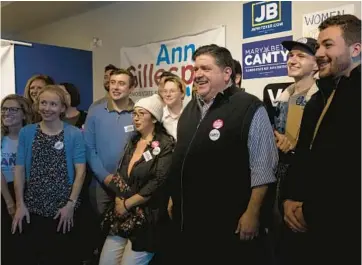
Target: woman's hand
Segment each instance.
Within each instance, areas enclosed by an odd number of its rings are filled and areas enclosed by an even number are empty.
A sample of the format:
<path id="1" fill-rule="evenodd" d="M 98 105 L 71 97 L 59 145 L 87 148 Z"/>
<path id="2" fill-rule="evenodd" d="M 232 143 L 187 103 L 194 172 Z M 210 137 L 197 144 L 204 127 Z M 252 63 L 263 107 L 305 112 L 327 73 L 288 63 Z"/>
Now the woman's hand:
<path id="1" fill-rule="evenodd" d="M 118 216 L 122 216 L 126 214 L 128 212 L 124 205 L 124 200 L 119 199 L 121 198 L 116 197 L 115 202 L 115 211 Z"/>
<path id="2" fill-rule="evenodd" d="M 12 199 L 8 201 L 6 201 L 7 210 L 9 214 L 12 218 L 14 218 L 16 211 L 16 207 L 14 202 Z"/>
<path id="3" fill-rule="evenodd" d="M 16 231 L 17 227 L 19 228 L 19 233 L 22 233 L 22 222 L 24 217 L 26 217 L 26 220 L 29 225 L 30 221 L 30 217 L 29 212 L 25 204 L 22 204 L 18 207 L 17 207 L 15 215 L 13 220 L 12 227 L 12 231 L 13 235 Z"/>
<path id="4" fill-rule="evenodd" d="M 57 231 L 58 233 L 63 225 L 63 234 L 70 231 L 74 224 L 73 221 L 74 209 L 74 205 L 70 202 L 68 202 L 67 205 L 60 209 L 58 211 L 54 219 L 58 219 L 56 218 L 60 217 L 59 223 L 57 229 Z"/>

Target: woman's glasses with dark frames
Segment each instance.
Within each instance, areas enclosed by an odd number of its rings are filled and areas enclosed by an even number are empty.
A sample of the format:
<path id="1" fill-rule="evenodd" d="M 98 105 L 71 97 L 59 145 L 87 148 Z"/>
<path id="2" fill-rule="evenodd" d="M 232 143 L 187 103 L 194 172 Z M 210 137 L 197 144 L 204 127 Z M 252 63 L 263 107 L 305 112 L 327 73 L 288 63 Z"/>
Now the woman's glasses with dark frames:
<path id="1" fill-rule="evenodd" d="M 10 114 L 14 114 L 19 113 L 17 112 L 23 108 L 13 107 L 9 107 L 11 108 L 6 107 L 2 107 L 1 109 L 1 113 L 4 114 L 8 111 Z"/>

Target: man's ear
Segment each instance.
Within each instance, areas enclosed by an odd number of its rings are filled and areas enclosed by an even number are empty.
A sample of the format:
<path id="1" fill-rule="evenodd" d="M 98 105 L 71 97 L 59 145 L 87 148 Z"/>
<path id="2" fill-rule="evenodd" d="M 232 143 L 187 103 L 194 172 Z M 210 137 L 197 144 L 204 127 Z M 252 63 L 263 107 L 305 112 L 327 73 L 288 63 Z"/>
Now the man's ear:
<path id="1" fill-rule="evenodd" d="M 224 70 L 224 81 L 227 82 L 230 80 L 232 73 L 232 69 L 229 67 L 225 67 Z"/>
<path id="2" fill-rule="evenodd" d="M 353 62 L 357 62 L 361 60 L 361 43 L 355 43 L 350 46 L 350 51 Z"/>

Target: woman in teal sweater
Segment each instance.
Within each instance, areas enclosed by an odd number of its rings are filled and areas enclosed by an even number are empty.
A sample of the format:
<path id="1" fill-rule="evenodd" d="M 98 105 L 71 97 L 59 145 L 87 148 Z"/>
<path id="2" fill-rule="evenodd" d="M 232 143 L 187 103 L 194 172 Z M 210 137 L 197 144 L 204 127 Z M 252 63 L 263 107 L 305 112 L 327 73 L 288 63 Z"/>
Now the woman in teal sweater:
<path id="1" fill-rule="evenodd" d="M 49 85 L 40 91 L 34 108 L 42 116 L 42 122 L 25 126 L 20 132 L 14 181 L 17 207 L 13 223 L 13 234 L 18 230 L 21 235 L 19 239 L 19 247 L 22 251 L 21 257 L 13 264 L 60 264 L 72 264 L 71 255 L 71 238 L 69 234 L 73 226 L 74 209 L 78 206 L 77 200 L 83 184 L 85 172 L 85 145 L 81 131 L 77 128 L 62 121 L 67 107 L 66 93 L 59 86 Z"/>

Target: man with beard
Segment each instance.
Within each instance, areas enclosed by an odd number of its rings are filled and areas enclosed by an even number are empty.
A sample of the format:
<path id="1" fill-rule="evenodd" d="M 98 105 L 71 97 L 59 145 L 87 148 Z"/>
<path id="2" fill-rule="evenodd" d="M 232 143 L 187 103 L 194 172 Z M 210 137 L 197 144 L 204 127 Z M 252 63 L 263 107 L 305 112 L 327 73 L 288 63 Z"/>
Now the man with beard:
<path id="1" fill-rule="evenodd" d="M 178 140 L 175 148 L 169 182 L 172 187 L 173 215 L 181 232 L 180 244 L 174 247 L 181 253 L 177 258 L 180 264 L 218 264 L 222 262 L 226 264 L 265 264 L 268 259 L 263 241 L 267 225 L 266 213 L 271 213 L 271 204 L 274 200 L 268 196 L 270 184 L 275 182 L 275 171 L 278 159 L 278 154 L 271 125 L 264 107 L 258 98 L 242 91 L 234 83 L 234 64 L 230 52 L 225 48 L 213 44 L 199 47 L 193 55 L 194 65 L 194 81 L 197 86 L 197 95 L 188 103 L 179 120 L 177 132 Z"/>
<path id="2" fill-rule="evenodd" d="M 316 56 L 320 78 L 317 82 L 319 90 L 307 104 L 305 108 L 298 142 L 294 159 L 287 177 L 289 181 L 284 198 L 285 223 L 296 233 L 306 233 L 307 237 L 303 241 L 303 249 L 299 247 L 298 251 L 300 255 L 289 261 L 289 264 L 298 264 L 294 261 L 304 258 L 304 264 L 361 264 L 360 243 L 361 206 L 360 202 L 361 168 L 360 160 L 361 118 L 361 20 L 352 15 L 338 15 L 326 19 L 319 27 L 320 31 L 316 49 Z"/>
<path id="3" fill-rule="evenodd" d="M 105 67 L 104 78 L 103 82 L 104 84 L 104 88 L 106 91 L 107 92 L 105 96 L 92 103 L 92 104 L 89 108 L 89 110 L 95 106 L 103 103 L 108 101 L 108 97 L 109 85 L 110 75 L 112 71 L 117 70 L 118 70 L 118 68 L 111 64 L 110 64 Z"/>

